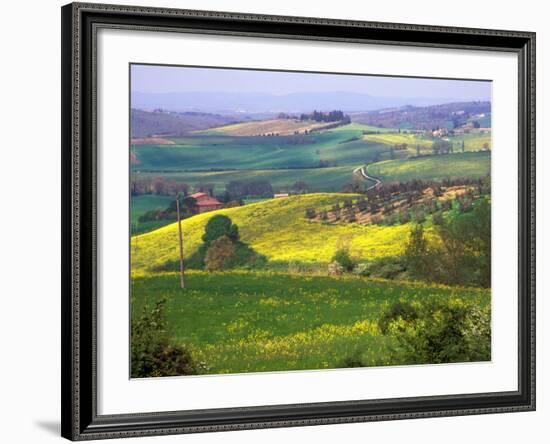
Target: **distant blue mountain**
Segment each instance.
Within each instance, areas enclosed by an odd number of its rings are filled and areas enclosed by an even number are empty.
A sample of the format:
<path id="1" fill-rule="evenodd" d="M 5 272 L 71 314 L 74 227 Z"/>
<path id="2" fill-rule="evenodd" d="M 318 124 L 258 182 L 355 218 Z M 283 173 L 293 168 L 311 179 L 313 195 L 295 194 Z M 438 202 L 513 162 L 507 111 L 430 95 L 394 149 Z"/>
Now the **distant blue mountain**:
<path id="1" fill-rule="evenodd" d="M 335 92 L 312 92 L 294 93 L 283 95 L 276 95 L 260 93 L 199 92 L 171 93 L 152 93 L 132 92 L 132 108 L 150 110 L 159 108 L 172 111 L 194 111 L 222 113 L 227 112 L 245 112 L 249 113 L 270 112 L 309 112 L 315 109 L 322 110 L 340 109 L 347 112 L 360 111 L 367 111 L 408 105 L 417 106 L 426 106 L 461 101 L 461 98 L 442 98 L 438 99 L 418 97 L 414 98 L 386 97 L 379 97 L 366 94 L 334 91 Z"/>

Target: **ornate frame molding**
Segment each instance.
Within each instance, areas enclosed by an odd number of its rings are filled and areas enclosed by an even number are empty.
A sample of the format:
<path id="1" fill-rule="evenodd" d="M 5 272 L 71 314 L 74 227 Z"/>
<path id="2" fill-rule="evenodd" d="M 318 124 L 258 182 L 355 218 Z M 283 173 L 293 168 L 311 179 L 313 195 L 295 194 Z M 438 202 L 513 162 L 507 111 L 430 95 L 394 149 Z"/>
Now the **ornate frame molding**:
<path id="1" fill-rule="evenodd" d="M 535 410 L 535 33 L 526 32 L 296 17 L 78 3 L 62 7 L 62 386 L 62 436 L 72 440 L 80 440 L 327 424 L 525 411 Z M 95 50 L 96 30 L 100 27 L 179 32 L 203 32 L 215 34 L 385 44 L 515 52 L 519 63 L 519 160 L 520 164 L 518 241 L 520 246 L 519 269 L 519 390 L 514 392 L 360 401 L 220 409 L 200 411 L 160 412 L 142 414 L 98 415 L 95 364 L 96 342 L 96 202 L 95 125 L 96 121 L 95 78 Z"/>

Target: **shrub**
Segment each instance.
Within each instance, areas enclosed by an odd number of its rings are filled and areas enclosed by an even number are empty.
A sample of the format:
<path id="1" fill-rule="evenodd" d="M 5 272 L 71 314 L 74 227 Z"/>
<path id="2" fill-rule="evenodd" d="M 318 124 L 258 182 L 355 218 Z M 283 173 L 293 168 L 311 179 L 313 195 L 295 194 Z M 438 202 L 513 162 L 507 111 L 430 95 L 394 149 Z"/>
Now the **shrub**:
<path id="1" fill-rule="evenodd" d="M 230 238 L 224 235 L 213 241 L 207 250 L 204 261 L 206 270 L 211 271 L 219 270 L 224 268 L 225 262 L 234 254 L 235 248 Z"/>
<path id="2" fill-rule="evenodd" d="M 334 261 L 328 264 L 328 274 L 332 276 L 332 275 L 337 276 L 342 275 L 344 271 L 344 269 L 339 263 Z"/>
<path id="3" fill-rule="evenodd" d="M 413 217 L 414 222 L 418 224 L 422 224 L 426 220 L 426 216 L 424 210 L 421 208 L 415 208 L 414 213 L 412 219 Z"/>
<path id="4" fill-rule="evenodd" d="M 441 203 L 441 207 L 442 211 L 447 211 L 451 209 L 452 207 L 452 200 L 448 199 L 449 200 L 445 200 Z"/>
<path id="5" fill-rule="evenodd" d="M 421 303 L 397 302 L 378 320 L 381 333 L 395 335 L 399 344 L 399 348 L 393 351 L 395 361 L 408 364 L 486 361 L 491 359 L 491 352 L 490 307 L 480 308 L 471 303 L 458 299 L 441 300 L 432 298 Z"/>
<path id="6" fill-rule="evenodd" d="M 234 253 L 226 259 L 224 266 L 225 269 L 238 268 L 243 268 L 256 269 L 265 267 L 267 263 L 267 258 L 257 252 L 251 247 L 245 243 L 239 241 L 234 243 Z"/>
<path id="7" fill-rule="evenodd" d="M 312 208 L 307 208 L 305 212 L 305 217 L 308 219 L 312 219 L 316 217 L 316 213 L 314 209 Z"/>
<path id="8" fill-rule="evenodd" d="M 160 300 L 151 311 L 146 305 L 138 319 L 132 319 L 131 328 L 131 377 L 136 378 L 187 375 L 193 375 L 203 373 L 206 369 L 204 364 L 196 362 L 185 347 L 171 343 L 164 315 L 165 300 Z"/>
<path id="9" fill-rule="evenodd" d="M 234 250 L 230 256 L 226 257 L 223 263 L 222 269 L 242 268 L 253 269 L 263 268 L 267 263 L 267 259 L 264 255 L 260 254 L 248 245 L 242 241 L 232 242 Z M 207 256 L 210 246 L 206 244 L 202 244 L 185 262 L 187 268 L 194 269 L 203 269 L 207 268 Z M 177 271 L 179 266 L 179 261 L 169 261 L 160 269 L 153 271 Z"/>
<path id="10" fill-rule="evenodd" d="M 362 276 L 370 276 L 371 274 L 371 267 L 372 263 L 370 262 L 364 262 L 366 263 L 361 263 L 357 264 L 353 271 L 354 271 L 355 274 Z"/>
<path id="11" fill-rule="evenodd" d="M 435 225 L 443 225 L 444 221 L 443 215 L 441 211 L 437 211 L 439 212 L 435 212 L 432 216 L 432 223 Z"/>
<path id="12" fill-rule="evenodd" d="M 361 263 L 356 266 L 353 271 L 358 275 L 388 279 L 395 279 L 401 277 L 406 271 L 406 265 L 402 257 L 388 257 L 386 258 L 381 258 L 374 261 Z"/>
<path id="13" fill-rule="evenodd" d="M 402 211 L 404 212 L 400 213 L 399 218 L 400 223 L 403 224 L 408 223 L 410 220 L 411 219 L 409 214 L 408 211 Z"/>
<path id="14" fill-rule="evenodd" d="M 148 211 L 139 217 L 138 220 L 141 224 L 142 223 L 153 221 L 164 220 L 176 220 L 176 214 L 158 209 Z"/>
<path id="15" fill-rule="evenodd" d="M 338 249 L 332 258 L 332 262 L 336 262 L 346 271 L 352 271 L 355 265 L 355 263 L 350 256 L 347 249 Z"/>
<path id="16" fill-rule="evenodd" d="M 398 301 L 391 306 L 379 319 L 378 324 L 380 331 L 385 334 L 389 333 L 390 327 L 393 323 L 401 321 L 401 325 L 407 325 L 417 321 L 420 315 L 418 309 L 411 304 L 400 301 Z"/>
<path id="17" fill-rule="evenodd" d="M 416 223 L 411 230 L 405 250 L 405 259 L 408 269 L 413 277 L 418 278 L 422 277 L 427 278 L 426 273 L 429 268 L 428 243 L 424 235 L 424 230 L 422 225 Z"/>
<path id="18" fill-rule="evenodd" d="M 345 357 L 339 367 L 344 368 L 355 368 L 366 367 L 367 365 L 363 360 L 360 353 L 358 352 L 353 353 L 355 354 Z"/>

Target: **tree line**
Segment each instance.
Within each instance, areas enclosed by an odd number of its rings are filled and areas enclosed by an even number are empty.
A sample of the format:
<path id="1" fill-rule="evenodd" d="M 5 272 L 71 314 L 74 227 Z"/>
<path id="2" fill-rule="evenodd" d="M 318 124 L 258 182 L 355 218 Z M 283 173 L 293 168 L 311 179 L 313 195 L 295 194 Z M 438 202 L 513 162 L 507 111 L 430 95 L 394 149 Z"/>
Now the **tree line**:
<path id="1" fill-rule="evenodd" d="M 329 122 L 346 121 L 350 121 L 350 117 L 344 114 L 344 112 L 340 110 L 335 110 L 327 112 L 319 111 L 315 110 L 311 113 L 304 113 L 300 115 L 300 120 L 304 121 L 305 120 L 312 120 L 318 122 Z"/>

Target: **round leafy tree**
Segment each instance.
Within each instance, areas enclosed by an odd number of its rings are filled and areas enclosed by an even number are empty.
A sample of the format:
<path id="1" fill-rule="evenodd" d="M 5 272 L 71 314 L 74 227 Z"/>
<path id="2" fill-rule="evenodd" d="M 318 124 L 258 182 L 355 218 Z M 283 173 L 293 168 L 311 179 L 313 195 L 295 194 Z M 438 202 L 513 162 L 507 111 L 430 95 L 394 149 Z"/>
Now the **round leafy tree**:
<path id="1" fill-rule="evenodd" d="M 202 236 L 202 240 L 208 245 L 217 239 L 223 236 L 226 236 L 233 241 L 237 241 L 239 238 L 239 234 L 237 225 L 233 224 L 230 218 L 224 215 L 215 215 L 207 222 L 204 235 Z"/>

